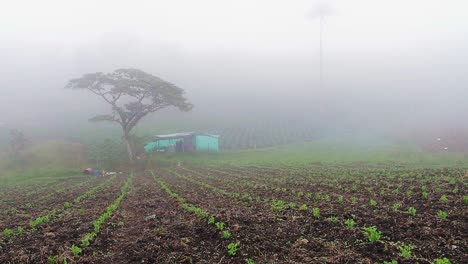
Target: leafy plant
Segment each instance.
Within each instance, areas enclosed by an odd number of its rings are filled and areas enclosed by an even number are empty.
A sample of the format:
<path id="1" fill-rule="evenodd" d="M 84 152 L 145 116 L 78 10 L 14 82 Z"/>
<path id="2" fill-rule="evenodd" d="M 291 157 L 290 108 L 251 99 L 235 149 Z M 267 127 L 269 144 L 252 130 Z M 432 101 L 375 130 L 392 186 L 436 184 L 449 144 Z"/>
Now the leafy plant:
<path id="1" fill-rule="evenodd" d="M 428 197 L 428 193 L 425 191 L 422 192 L 422 197 L 425 199 L 429 198 Z"/>
<path id="2" fill-rule="evenodd" d="M 444 257 L 445 258 L 440 258 L 434 259 L 434 262 L 432 263 L 437 264 L 452 264 L 452 263 L 448 258 Z"/>
<path id="3" fill-rule="evenodd" d="M 448 201 L 448 199 L 446 195 L 442 195 L 440 198 L 440 201 L 443 203 L 447 203 Z"/>
<path id="4" fill-rule="evenodd" d="M 65 202 L 64 204 L 64 208 L 67 209 L 72 207 L 72 203 L 68 202 Z"/>
<path id="5" fill-rule="evenodd" d="M 467 204 L 468 204 L 468 195 L 464 195 L 463 198 L 464 203 Z"/>
<path id="6" fill-rule="evenodd" d="M 20 235 L 24 233 L 24 228 L 22 226 L 18 226 L 17 229 L 17 234 Z"/>
<path id="7" fill-rule="evenodd" d="M 345 223 L 348 229 L 353 229 L 356 223 L 353 219 L 349 218 L 351 219 L 346 219 L 344 223 Z"/>
<path id="8" fill-rule="evenodd" d="M 440 217 L 442 219 L 447 219 L 448 215 L 447 212 L 443 211 L 444 210 L 439 210 L 437 214 L 439 218 Z"/>
<path id="9" fill-rule="evenodd" d="M 282 200 L 273 200 L 271 203 L 271 209 L 274 211 L 282 211 L 286 209 L 286 203 Z"/>
<path id="10" fill-rule="evenodd" d="M 364 227 L 363 229 L 366 233 L 369 241 L 373 243 L 380 240 L 381 234 L 381 232 L 377 230 L 378 229 L 374 226 L 369 226 L 371 227 Z"/>
<path id="11" fill-rule="evenodd" d="M 226 230 L 222 232 L 222 238 L 225 239 L 229 239 L 231 237 L 231 233 L 228 231 Z"/>
<path id="12" fill-rule="evenodd" d="M 210 218 L 209 216 L 208 223 L 210 225 L 215 223 L 215 219 L 212 215 Z"/>
<path id="13" fill-rule="evenodd" d="M 312 209 L 313 216 L 317 219 L 320 217 L 320 209 L 316 207 Z"/>
<path id="14" fill-rule="evenodd" d="M 340 195 L 338 198 L 338 202 L 341 203 L 343 203 L 344 199 L 343 195 Z"/>
<path id="15" fill-rule="evenodd" d="M 72 252 L 75 257 L 77 257 L 82 253 L 82 249 L 79 247 L 73 244 L 70 249 L 71 249 Z"/>
<path id="16" fill-rule="evenodd" d="M 5 238 L 9 238 L 13 236 L 14 234 L 13 230 L 9 228 L 5 228 L 2 233 L 3 233 L 3 234 Z"/>
<path id="17" fill-rule="evenodd" d="M 412 257 L 412 249 L 416 248 L 414 247 L 416 246 L 409 244 L 411 245 L 404 245 L 399 247 L 400 252 L 400 256 L 402 256 L 404 258 L 408 258 Z"/>
<path id="18" fill-rule="evenodd" d="M 413 216 L 417 215 L 416 214 L 416 209 L 414 207 L 410 207 L 407 209 L 407 213 Z"/>
<path id="19" fill-rule="evenodd" d="M 376 201 L 373 199 L 370 200 L 370 205 L 373 206 L 377 206 L 377 201 Z"/>
<path id="20" fill-rule="evenodd" d="M 327 220 L 333 223 L 335 223 L 339 220 L 338 219 L 336 216 L 331 216 L 327 218 Z"/>
<path id="21" fill-rule="evenodd" d="M 215 225 L 218 230 L 222 231 L 224 228 L 224 224 L 225 226 L 224 222 L 216 222 Z"/>
<path id="22" fill-rule="evenodd" d="M 58 256 L 54 255 L 56 256 L 49 256 L 47 259 L 47 263 L 50 264 L 54 264 L 58 263 Z"/>
<path id="23" fill-rule="evenodd" d="M 308 206 L 306 204 L 302 204 L 299 208 L 299 210 L 303 211 L 307 211 L 308 210 Z"/>
<path id="24" fill-rule="evenodd" d="M 392 206 L 392 208 L 395 212 L 396 211 L 400 208 L 400 204 L 396 203 L 395 202 Z"/>
<path id="25" fill-rule="evenodd" d="M 255 261 L 251 259 L 246 259 L 246 264 L 255 264 Z"/>
<path id="26" fill-rule="evenodd" d="M 228 244 L 227 249 L 229 256 L 235 256 L 237 253 L 239 244 L 241 243 L 239 242 L 233 242 Z"/>
<path id="27" fill-rule="evenodd" d="M 395 260 L 390 260 L 392 261 L 384 261 L 383 264 L 397 264 L 399 263 Z"/>

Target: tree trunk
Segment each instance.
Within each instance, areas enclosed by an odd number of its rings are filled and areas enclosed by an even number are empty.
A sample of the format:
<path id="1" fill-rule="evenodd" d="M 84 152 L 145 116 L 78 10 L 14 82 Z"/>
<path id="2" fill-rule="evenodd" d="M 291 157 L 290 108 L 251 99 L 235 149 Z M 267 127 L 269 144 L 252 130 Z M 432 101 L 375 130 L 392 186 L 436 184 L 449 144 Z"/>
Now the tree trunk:
<path id="1" fill-rule="evenodd" d="M 124 133 L 124 139 L 126 144 L 127 150 L 128 155 L 130 163 L 133 163 L 134 161 L 134 155 L 132 146 L 131 142 L 131 138 L 129 134 L 128 133 Z"/>

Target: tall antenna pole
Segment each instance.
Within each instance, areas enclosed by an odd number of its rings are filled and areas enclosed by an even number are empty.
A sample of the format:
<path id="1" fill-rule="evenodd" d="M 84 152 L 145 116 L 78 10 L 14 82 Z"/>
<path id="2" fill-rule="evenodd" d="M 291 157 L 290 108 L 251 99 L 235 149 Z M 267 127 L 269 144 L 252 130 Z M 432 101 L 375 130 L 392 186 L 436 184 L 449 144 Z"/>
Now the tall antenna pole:
<path id="1" fill-rule="evenodd" d="M 319 56 L 320 64 L 320 88 L 323 88 L 323 45 L 322 41 L 323 29 L 323 14 L 320 14 L 320 58 Z"/>

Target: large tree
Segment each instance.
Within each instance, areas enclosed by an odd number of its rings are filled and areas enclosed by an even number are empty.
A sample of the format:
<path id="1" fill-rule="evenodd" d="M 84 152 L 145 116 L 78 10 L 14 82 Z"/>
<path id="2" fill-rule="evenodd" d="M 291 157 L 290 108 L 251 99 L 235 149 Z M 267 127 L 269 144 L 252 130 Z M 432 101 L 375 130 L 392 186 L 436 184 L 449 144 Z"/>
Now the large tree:
<path id="1" fill-rule="evenodd" d="M 110 114 L 98 115 L 90 119 L 90 121 L 109 121 L 118 123 L 122 128 L 128 154 L 130 161 L 134 160 L 134 152 L 130 132 L 136 126 L 140 120 L 148 114 L 167 107 L 173 106 L 183 111 L 190 111 L 193 106 L 184 96 L 184 90 L 171 83 L 137 69 L 118 69 L 111 73 L 96 73 L 86 74 L 79 78 L 70 80 L 66 86 L 66 88 L 87 90 L 100 97 L 111 106 L 112 111 Z"/>

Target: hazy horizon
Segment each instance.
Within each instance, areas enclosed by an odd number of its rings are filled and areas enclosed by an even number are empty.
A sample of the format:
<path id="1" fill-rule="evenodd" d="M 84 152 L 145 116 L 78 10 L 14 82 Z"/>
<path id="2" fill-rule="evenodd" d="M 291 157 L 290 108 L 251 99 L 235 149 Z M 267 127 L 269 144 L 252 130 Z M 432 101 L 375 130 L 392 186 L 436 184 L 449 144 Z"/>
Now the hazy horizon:
<path id="1" fill-rule="evenodd" d="M 353 129 L 378 133 L 460 129 L 468 127 L 461 120 L 468 107 L 465 101 L 468 96 L 468 77 L 465 73 L 468 65 L 468 19 L 465 14 L 468 4 L 464 1 L 338 1 L 331 1 L 133 1 L 83 1 L 71 3 L 60 1 L 18 1 L 6 3 L 0 12 L 0 54 L 4 62 L 0 67 L 2 73 L 0 107 L 2 114 L 0 122 L 12 127 L 32 127 L 46 124 L 52 127 L 72 123 L 78 126 L 94 115 L 106 113 L 110 108 L 92 94 L 63 89 L 68 80 L 92 72 L 108 72 L 121 68 L 137 68 L 167 80 L 186 90 L 188 99 L 196 105 L 192 113 L 157 113 L 148 119 L 168 119 L 163 115 L 177 116 L 181 121 L 189 119 L 224 120 L 295 120 L 317 126 L 317 131 L 326 126 L 327 131 Z M 311 15 L 321 2 L 332 10 L 323 23 L 324 85 L 319 84 L 319 20 Z"/>

